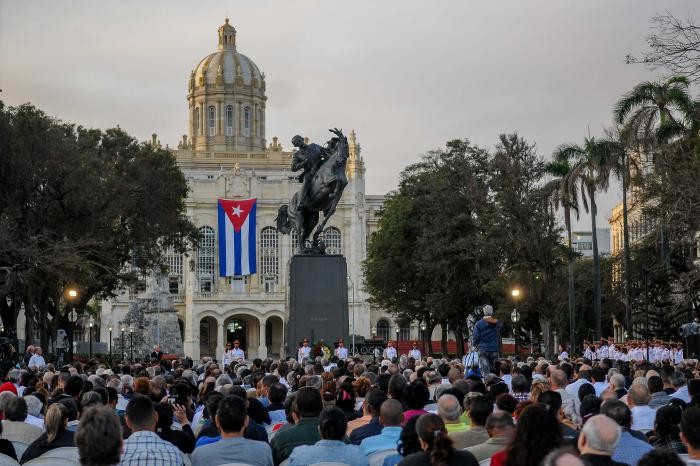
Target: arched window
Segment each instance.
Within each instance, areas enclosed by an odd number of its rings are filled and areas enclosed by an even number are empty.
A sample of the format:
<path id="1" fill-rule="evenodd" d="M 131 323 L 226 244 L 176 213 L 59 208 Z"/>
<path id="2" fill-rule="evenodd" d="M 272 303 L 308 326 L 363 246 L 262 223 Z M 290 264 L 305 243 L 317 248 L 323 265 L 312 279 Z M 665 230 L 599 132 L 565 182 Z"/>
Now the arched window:
<path id="1" fill-rule="evenodd" d="M 380 319 L 376 324 L 377 336 L 384 341 L 388 341 L 389 339 L 389 325 L 388 321 L 384 319 Z"/>
<path id="2" fill-rule="evenodd" d="M 183 276 L 182 263 L 182 255 L 176 252 L 171 245 L 166 251 L 165 256 L 165 261 L 168 268 L 168 282 L 169 292 L 174 295 L 179 295 L 181 292 Z"/>
<path id="3" fill-rule="evenodd" d="M 260 236 L 260 242 L 261 278 L 263 287 L 267 293 L 274 293 L 276 284 L 278 283 L 279 273 L 279 235 L 275 227 L 266 227 L 262 229 Z"/>
<path id="4" fill-rule="evenodd" d="M 210 136 L 215 136 L 216 110 L 214 106 L 209 106 L 208 109 L 208 135 Z"/>
<path id="5" fill-rule="evenodd" d="M 196 269 L 200 292 L 213 292 L 214 274 L 215 242 L 215 236 L 214 229 L 208 226 L 200 228 L 201 239 L 197 253 L 197 269 Z"/>
<path id="6" fill-rule="evenodd" d="M 323 239 L 326 246 L 326 254 L 342 254 L 342 243 L 341 234 L 340 230 L 334 227 L 330 227 L 325 229 L 323 235 Z"/>
<path id="7" fill-rule="evenodd" d="M 244 123 L 243 127 L 244 131 L 244 136 L 248 137 L 249 135 L 250 137 L 250 130 L 251 120 L 250 122 L 251 111 L 250 107 L 245 106 L 244 111 Z"/>
<path id="8" fill-rule="evenodd" d="M 233 106 L 229 105 L 226 108 L 226 135 L 229 136 L 233 136 L 234 121 L 233 112 Z"/>
<path id="9" fill-rule="evenodd" d="M 198 134 L 200 130 L 200 111 L 199 107 L 196 107 L 194 111 L 194 124 L 195 134 Z"/>

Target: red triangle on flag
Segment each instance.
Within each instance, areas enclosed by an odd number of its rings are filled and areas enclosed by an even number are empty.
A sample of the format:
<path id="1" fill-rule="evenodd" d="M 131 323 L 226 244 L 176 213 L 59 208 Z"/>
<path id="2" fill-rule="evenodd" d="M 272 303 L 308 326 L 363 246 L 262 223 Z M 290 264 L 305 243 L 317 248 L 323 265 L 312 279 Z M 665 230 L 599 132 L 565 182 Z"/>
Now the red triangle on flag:
<path id="1" fill-rule="evenodd" d="M 257 199 L 228 200 L 224 199 L 218 199 L 219 204 L 221 205 L 232 224 L 235 232 L 240 232 L 242 225 L 248 217 L 251 210 Z"/>

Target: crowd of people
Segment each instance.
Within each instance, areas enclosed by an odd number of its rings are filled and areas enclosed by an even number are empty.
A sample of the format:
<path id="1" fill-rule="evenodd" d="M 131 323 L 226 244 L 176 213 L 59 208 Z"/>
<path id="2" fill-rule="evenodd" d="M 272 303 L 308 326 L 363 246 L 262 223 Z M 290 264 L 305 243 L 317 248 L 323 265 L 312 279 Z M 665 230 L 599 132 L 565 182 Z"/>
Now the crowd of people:
<path id="1" fill-rule="evenodd" d="M 660 363 L 667 361 L 679 364 L 684 360 L 683 344 L 678 342 L 655 339 L 649 341 L 643 340 L 629 340 L 624 343 L 615 343 L 614 338 L 610 337 L 606 340 L 602 340 L 594 342 L 583 341 L 583 356 L 590 360 L 595 360 L 610 359 L 614 361 L 633 362 L 643 362 Z"/>
<path id="2" fill-rule="evenodd" d="M 484 374 L 465 360 L 398 354 L 396 348 L 374 359 L 302 356 L 300 360 L 245 359 L 233 357 L 232 350 L 241 351 L 237 341 L 224 364 L 210 358 L 165 360 L 157 350 L 149 363 L 75 363 L 57 367 L 31 355 L 8 372 L 0 389 L 1 426 L 0 453 L 24 463 L 61 447 L 76 447 L 81 465 L 179 465 L 212 466 L 229 463 L 269 466 L 284 464 L 291 466 L 333 462 L 356 466 L 433 465 L 554 466 L 590 465 L 671 466 L 700 463 L 700 380 L 696 361 L 669 357 L 658 360 L 628 361 L 606 357 L 554 358 L 502 358 L 489 353 L 489 368 Z"/>

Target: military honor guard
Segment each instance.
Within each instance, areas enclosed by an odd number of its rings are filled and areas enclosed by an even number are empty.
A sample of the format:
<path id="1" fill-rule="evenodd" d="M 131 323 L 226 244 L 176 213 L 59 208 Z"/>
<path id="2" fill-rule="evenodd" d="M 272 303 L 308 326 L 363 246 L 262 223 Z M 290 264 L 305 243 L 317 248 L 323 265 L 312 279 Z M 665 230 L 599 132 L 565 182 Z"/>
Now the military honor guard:
<path id="1" fill-rule="evenodd" d="M 422 356 L 421 352 L 418 348 L 418 343 L 414 341 L 412 344 L 412 348 L 409 352 L 409 357 L 413 357 L 416 361 L 420 361 Z"/>
<path id="2" fill-rule="evenodd" d="M 304 359 L 308 359 L 310 356 L 311 349 L 309 345 L 309 340 L 305 338 L 302 342 L 302 346 L 300 346 L 298 352 L 297 360 L 300 364 Z"/>
<path id="3" fill-rule="evenodd" d="M 392 360 L 397 357 L 397 351 L 392 340 L 389 340 L 386 347 L 383 352 L 383 357 L 386 359 Z"/>
<path id="4" fill-rule="evenodd" d="M 232 361 L 245 360 L 245 354 L 244 350 L 240 347 L 240 341 L 238 340 L 234 340 L 233 344 L 233 348 L 231 349 L 231 353 Z"/>
<path id="5" fill-rule="evenodd" d="M 335 350 L 335 355 L 337 358 L 342 360 L 347 359 L 348 355 L 348 349 L 345 347 L 343 338 L 338 341 L 338 345 Z"/>

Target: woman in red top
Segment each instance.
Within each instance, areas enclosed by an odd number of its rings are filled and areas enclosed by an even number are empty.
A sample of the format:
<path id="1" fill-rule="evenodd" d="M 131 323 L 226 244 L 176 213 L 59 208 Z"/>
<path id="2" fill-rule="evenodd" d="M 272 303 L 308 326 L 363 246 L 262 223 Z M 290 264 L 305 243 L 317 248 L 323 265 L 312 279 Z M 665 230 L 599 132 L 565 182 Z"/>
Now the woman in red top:
<path id="1" fill-rule="evenodd" d="M 518 421 L 515 436 L 506 449 L 493 455 L 491 459 L 491 466 L 539 466 L 546 455 L 563 444 L 561 428 L 554 414 L 549 411 L 544 405 L 536 403 L 525 407 Z"/>

